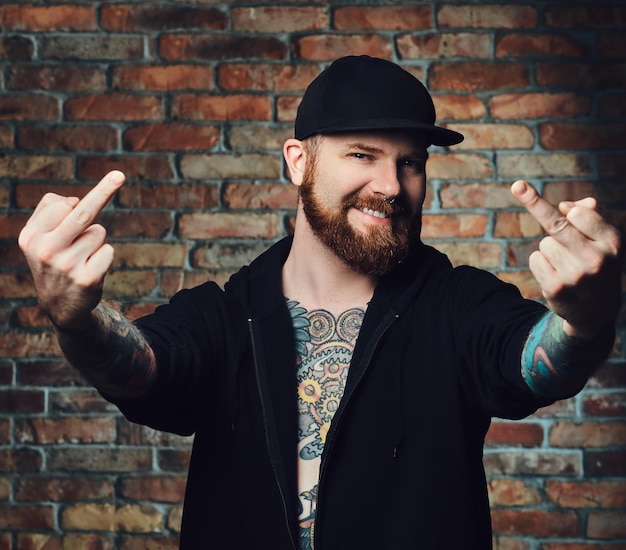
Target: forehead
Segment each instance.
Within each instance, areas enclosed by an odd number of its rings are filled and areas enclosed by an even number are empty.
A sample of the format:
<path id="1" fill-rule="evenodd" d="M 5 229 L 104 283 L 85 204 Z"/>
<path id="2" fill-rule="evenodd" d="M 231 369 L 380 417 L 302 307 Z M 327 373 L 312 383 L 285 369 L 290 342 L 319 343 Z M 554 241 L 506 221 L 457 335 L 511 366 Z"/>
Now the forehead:
<path id="1" fill-rule="evenodd" d="M 401 130 L 378 130 L 376 131 L 358 131 L 333 134 L 329 134 L 322 136 L 322 148 L 326 147 L 333 150 L 356 149 L 373 150 L 391 154 L 392 153 L 400 155 L 416 155 L 427 156 L 427 148 L 429 145 L 415 133 Z"/>

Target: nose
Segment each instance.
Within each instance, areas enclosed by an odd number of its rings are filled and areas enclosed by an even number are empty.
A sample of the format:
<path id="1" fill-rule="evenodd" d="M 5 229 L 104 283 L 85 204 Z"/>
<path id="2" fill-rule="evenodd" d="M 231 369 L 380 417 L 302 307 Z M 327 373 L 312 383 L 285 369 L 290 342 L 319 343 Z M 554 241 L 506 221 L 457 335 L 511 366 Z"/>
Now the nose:
<path id="1" fill-rule="evenodd" d="M 375 177 L 372 183 L 372 192 L 384 195 L 390 199 L 392 199 L 399 195 L 401 190 L 400 171 L 395 161 L 387 161 L 379 163 L 377 167 Z"/>

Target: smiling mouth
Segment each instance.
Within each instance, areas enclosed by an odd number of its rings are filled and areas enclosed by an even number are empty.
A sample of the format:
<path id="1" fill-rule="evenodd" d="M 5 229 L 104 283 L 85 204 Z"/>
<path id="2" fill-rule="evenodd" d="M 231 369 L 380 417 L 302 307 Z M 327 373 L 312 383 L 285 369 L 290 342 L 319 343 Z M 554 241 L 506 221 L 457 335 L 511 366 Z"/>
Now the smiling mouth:
<path id="1" fill-rule="evenodd" d="M 390 214 L 378 211 L 368 208 L 360 208 L 361 211 L 369 215 L 382 219 L 386 219 L 391 217 L 391 215 Z"/>

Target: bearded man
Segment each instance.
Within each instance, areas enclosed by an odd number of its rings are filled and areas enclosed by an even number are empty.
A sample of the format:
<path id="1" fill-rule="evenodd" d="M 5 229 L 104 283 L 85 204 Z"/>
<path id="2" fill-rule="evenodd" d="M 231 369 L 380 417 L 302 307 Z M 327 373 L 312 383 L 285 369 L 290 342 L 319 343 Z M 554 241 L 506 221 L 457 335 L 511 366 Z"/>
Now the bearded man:
<path id="1" fill-rule="evenodd" d="M 114 255 L 103 228 L 92 221 L 125 180 L 121 172 L 110 173 L 82 200 L 46 194 L 19 237 L 31 269 L 41 305 L 51 318 L 66 358 L 132 421 L 180 434 L 195 434 L 182 522 L 181 548 L 331 549 L 491 549 L 491 529 L 481 450 L 491 417 L 523 418 L 543 406 L 576 393 L 611 350 L 620 295 L 620 233 L 602 217 L 593 198 L 552 207 L 524 180 L 512 184 L 512 193 L 549 233 L 529 262 L 549 307 L 522 298 L 517 289 L 486 272 L 467 266 L 453 267 L 445 256 L 420 241 L 429 145 L 451 146 L 463 140 L 459 133 L 437 126 L 431 96 L 418 80 L 394 63 L 365 56 L 349 56 L 335 61 L 309 85 L 298 111 L 294 138 L 286 141 L 283 152 L 292 182 L 300 189 L 295 231 L 234 275 L 223 290 L 211 282 L 179 293 L 153 313 L 132 324 L 101 302 L 102 283 Z"/>

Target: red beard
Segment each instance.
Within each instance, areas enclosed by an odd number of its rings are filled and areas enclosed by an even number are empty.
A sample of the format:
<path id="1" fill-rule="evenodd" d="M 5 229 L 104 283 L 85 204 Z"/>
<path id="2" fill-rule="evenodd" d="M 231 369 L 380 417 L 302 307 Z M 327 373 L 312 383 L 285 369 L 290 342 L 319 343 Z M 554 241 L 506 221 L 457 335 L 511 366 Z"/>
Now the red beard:
<path id="1" fill-rule="evenodd" d="M 338 211 L 330 211 L 323 206 L 315 194 L 315 178 L 313 170 L 306 170 L 300 190 L 300 195 L 305 215 L 315 235 L 345 263 L 351 268 L 361 273 L 371 275 L 381 275 L 388 272 L 405 259 L 414 243 L 419 239 L 421 228 L 421 210 L 411 215 L 399 196 L 392 204 L 377 196 L 360 197 L 357 193 L 350 194 Z M 366 208 L 392 215 L 392 226 L 372 226 L 365 234 L 355 230 L 348 221 L 348 211 L 354 208 Z"/>

